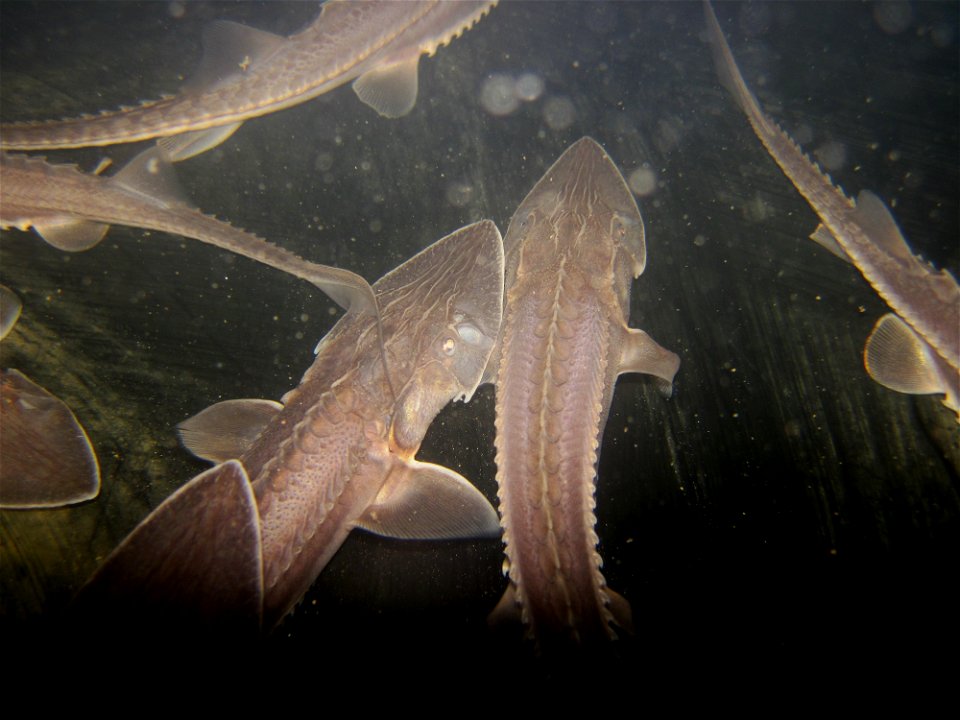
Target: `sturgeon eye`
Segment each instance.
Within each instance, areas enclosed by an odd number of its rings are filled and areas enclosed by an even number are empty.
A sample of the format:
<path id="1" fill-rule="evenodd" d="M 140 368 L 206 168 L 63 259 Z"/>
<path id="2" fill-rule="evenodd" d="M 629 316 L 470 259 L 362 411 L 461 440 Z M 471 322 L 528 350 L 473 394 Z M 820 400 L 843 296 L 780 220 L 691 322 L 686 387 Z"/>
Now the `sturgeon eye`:
<path id="1" fill-rule="evenodd" d="M 456 341 L 452 338 L 449 337 L 444 340 L 442 345 L 442 349 L 445 355 L 449 356 L 453 355 L 456 349 Z"/>
<path id="2" fill-rule="evenodd" d="M 623 215 L 615 214 L 611 221 L 611 234 L 614 240 L 619 243 L 626 237 L 627 233 L 634 230 L 637 225 L 636 221 Z"/>
<path id="3" fill-rule="evenodd" d="M 526 216 L 521 219 L 519 223 L 519 228 L 522 233 L 525 233 L 533 223 L 534 216 L 534 212 L 528 212 Z"/>
<path id="4" fill-rule="evenodd" d="M 471 324 L 467 323 L 462 323 L 456 326 L 456 329 L 461 339 L 470 345 L 478 345 L 482 342 L 483 335 L 478 328 Z"/>

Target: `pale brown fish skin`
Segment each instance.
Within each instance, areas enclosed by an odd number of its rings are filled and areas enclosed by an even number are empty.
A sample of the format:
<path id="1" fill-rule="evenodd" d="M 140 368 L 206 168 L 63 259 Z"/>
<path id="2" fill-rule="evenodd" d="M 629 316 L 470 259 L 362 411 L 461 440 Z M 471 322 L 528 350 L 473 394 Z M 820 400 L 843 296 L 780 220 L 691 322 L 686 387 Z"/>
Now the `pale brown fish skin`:
<path id="1" fill-rule="evenodd" d="M 186 92 L 150 103 L 103 114 L 49 122 L 3 124 L 0 128 L 0 147 L 9 150 L 65 149 L 135 142 L 238 123 L 305 102 L 369 72 L 403 62 L 410 62 L 423 54 L 431 55 L 479 21 L 496 2 L 406 2 L 382 1 L 340 2 L 325 2 L 316 21 L 298 33 L 284 39 L 273 52 L 246 67 L 240 62 L 237 80 L 218 84 L 207 91 Z"/>
<path id="2" fill-rule="evenodd" d="M 596 645 L 618 637 L 613 625 L 630 630 L 629 604 L 608 588 L 601 573 L 594 516 L 596 467 L 601 439 L 618 373 L 626 371 L 649 372 L 670 384 L 680 360 L 640 331 L 627 328 L 631 282 L 645 267 L 646 254 L 643 224 L 637 205 L 615 165 L 597 142 L 585 137 L 570 147 L 540 180 L 514 214 L 504 242 L 507 260 L 505 310 L 496 378 L 496 456 L 500 506 L 510 585 L 493 618 L 518 610 L 528 633 L 543 651 Z M 642 351 L 643 357 L 629 356 L 629 349 Z"/>
<path id="3" fill-rule="evenodd" d="M 90 500 L 96 497 L 100 489 L 99 463 L 89 438 L 73 413 L 64 402 L 18 371 L 0 369 L 0 488 L 0 507 L 23 509 L 54 508 Z"/>
<path id="4" fill-rule="evenodd" d="M 705 14 L 718 72 L 723 83 L 734 96 L 767 151 L 816 213 L 849 261 L 853 263 L 882 298 L 953 370 L 952 386 L 956 387 L 960 364 L 960 287 L 949 272 L 935 270 L 911 253 L 890 216 L 890 223 L 879 227 L 864 222 L 864 213 L 858 213 L 858 205 L 850 199 L 812 162 L 807 158 L 799 147 L 759 106 L 738 69 L 710 4 L 705 2 Z M 882 203 L 871 194 L 868 198 L 861 197 L 861 206 L 867 200 L 876 205 Z M 887 230 L 894 236 L 887 242 Z"/>
<path id="5" fill-rule="evenodd" d="M 198 456 L 221 463 L 192 480 L 145 519 L 92 577 L 77 604 L 99 614 L 119 597 L 127 613 L 140 602 L 164 614 L 175 609 L 177 621 L 201 623 L 201 630 L 271 630 L 297 603 L 354 527 L 397 538 L 495 537 L 499 530 L 496 512 L 482 494 L 450 470 L 413 459 L 432 420 L 449 401 L 469 398 L 476 388 L 496 342 L 502 313 L 503 255 L 501 236 L 492 221 L 483 221 L 457 231 L 418 254 L 374 284 L 381 304 L 391 379 L 389 383 L 379 360 L 380 344 L 373 317 L 346 315 L 318 345 L 316 359 L 299 384 L 278 403 L 249 400 L 262 410 L 262 429 L 252 437 L 241 431 L 243 450 L 232 456 L 231 443 L 208 441 L 230 424 L 200 420 L 223 402 L 180 425 L 183 443 Z M 224 568 L 222 558 L 212 552 L 226 527 L 249 546 Z M 224 498 L 220 507 L 209 507 L 210 495 Z"/>
<path id="6" fill-rule="evenodd" d="M 241 459 L 252 481 L 260 512 L 263 542 L 264 628 L 272 627 L 292 608 L 343 542 L 392 475 L 399 475 L 413 459 L 433 417 L 452 399 L 472 394 L 499 332 L 502 294 L 493 287 L 493 276 L 503 277 L 499 233 L 490 221 L 460 232 L 468 234 L 442 258 L 431 258 L 436 267 L 411 286 L 402 274 L 386 276 L 375 284 L 383 313 L 388 361 L 398 398 L 394 401 L 383 378 L 371 323 L 342 323 L 322 341 L 316 361 L 298 387 L 284 398 L 284 410 Z M 487 344 L 470 386 L 464 387 L 453 370 L 454 355 L 446 358 L 440 348 L 454 342 L 459 354 L 468 350 L 458 332 L 464 322 L 473 324 Z M 469 302 L 477 304 L 470 315 L 457 319 L 458 296 L 473 282 L 487 290 Z M 491 523 L 497 524 L 491 507 Z"/>
<path id="7" fill-rule="evenodd" d="M 191 238 L 237 253 L 311 282 L 328 294 L 341 306 L 376 313 L 376 302 L 371 288 L 364 278 L 347 270 L 312 263 L 283 248 L 200 212 L 177 198 L 154 197 L 147 192 L 126 186 L 115 177 L 111 178 L 82 173 L 75 166 L 48 164 L 44 159 L 0 152 L 0 228 L 36 229 L 42 234 L 43 226 L 80 221 L 106 226 L 114 224 L 143 228 Z M 154 163 L 158 172 L 164 171 L 165 165 L 155 150 L 149 150 L 136 157 L 131 165 L 140 162 L 149 170 Z M 67 250 L 82 250 L 96 243 L 97 237 L 90 245 L 79 247 L 57 246 Z"/>
<path id="8" fill-rule="evenodd" d="M 4 368 L 0 373 L 0 508 L 7 509 L 55 508 L 92 499 L 98 495 L 100 487 L 99 462 L 88 435 L 73 413 L 64 402 L 17 370 Z M 0 340 L 6 337 L 18 320 L 23 306 L 16 294 L 5 286 L 0 285 Z"/>

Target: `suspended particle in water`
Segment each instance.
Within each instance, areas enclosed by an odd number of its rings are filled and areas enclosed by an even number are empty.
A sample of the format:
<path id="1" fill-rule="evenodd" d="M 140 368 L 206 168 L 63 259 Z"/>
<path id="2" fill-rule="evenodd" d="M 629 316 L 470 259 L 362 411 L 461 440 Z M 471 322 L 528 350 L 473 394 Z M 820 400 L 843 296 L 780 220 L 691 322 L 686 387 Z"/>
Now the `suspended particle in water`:
<path id="1" fill-rule="evenodd" d="M 768 34 L 772 21 L 772 13 L 768 4 L 762 3 L 743 5 L 739 15 L 739 27 L 742 32 L 749 37 L 760 37 Z"/>
<path id="2" fill-rule="evenodd" d="M 773 217 L 774 213 L 773 207 L 758 194 L 742 205 L 742 212 L 744 217 L 751 222 L 763 222 Z"/>
<path id="3" fill-rule="evenodd" d="M 516 95 L 514 81 L 509 75 L 495 74 L 487 78 L 481 89 L 480 98 L 481 106 L 490 114 L 498 117 L 508 115 L 515 111 L 519 105 L 519 101 Z"/>
<path id="4" fill-rule="evenodd" d="M 518 77 L 515 84 L 515 94 L 518 99 L 525 102 L 531 102 L 540 98 L 544 91 L 544 82 L 542 78 L 535 74 L 531 73 L 526 73 Z"/>
<path id="5" fill-rule="evenodd" d="M 668 154 L 679 145 L 683 137 L 683 121 L 679 118 L 675 116 L 660 119 L 657 124 L 657 131 L 654 140 L 657 146 L 664 154 Z"/>
<path id="6" fill-rule="evenodd" d="M 556 96 L 548 99 L 544 105 L 543 116 L 546 123 L 551 129 L 556 131 L 563 130 L 572 125 L 576 118 L 576 113 L 575 108 L 571 100 L 562 96 Z"/>
<path id="7" fill-rule="evenodd" d="M 657 175 L 655 171 L 648 166 L 644 165 L 631 172 L 628 178 L 628 184 L 632 191 L 639 197 L 644 197 L 651 194 L 656 190 L 657 184 Z"/>
<path id="8" fill-rule="evenodd" d="M 617 29 L 618 19 L 618 11 L 616 4 L 600 3 L 590 3 L 585 6 L 584 15 L 584 23 L 589 30 L 598 35 L 607 35 L 612 33 Z"/>

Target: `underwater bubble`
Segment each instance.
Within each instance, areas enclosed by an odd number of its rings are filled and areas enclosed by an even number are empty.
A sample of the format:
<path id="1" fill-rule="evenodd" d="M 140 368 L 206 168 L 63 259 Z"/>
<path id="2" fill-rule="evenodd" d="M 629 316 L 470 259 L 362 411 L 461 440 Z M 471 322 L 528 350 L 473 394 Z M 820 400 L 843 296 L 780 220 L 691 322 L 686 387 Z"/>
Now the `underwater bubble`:
<path id="1" fill-rule="evenodd" d="M 836 141 L 829 141 L 814 150 L 814 155 L 823 169 L 832 172 L 840 169 L 845 166 L 847 159 L 847 150 L 845 145 Z"/>
<path id="2" fill-rule="evenodd" d="M 785 435 L 792 438 L 798 438 L 802 436 L 802 426 L 800 422 L 794 419 L 786 420 L 783 430 Z"/>
<path id="3" fill-rule="evenodd" d="M 933 26 L 930 32 L 930 37 L 934 46 L 938 48 L 945 48 L 952 44 L 954 37 L 954 28 L 948 23 L 938 23 Z"/>
<path id="4" fill-rule="evenodd" d="M 515 87 L 515 94 L 518 99 L 527 102 L 531 102 L 540 98 L 544 91 L 544 80 L 537 75 L 532 73 L 524 73 L 516 80 Z"/>
<path id="5" fill-rule="evenodd" d="M 576 117 L 576 112 L 572 101 L 565 97 L 561 96 L 549 98 L 544 105 L 543 114 L 546 124 L 553 130 L 562 130 L 567 128 L 572 125 Z"/>
<path id="6" fill-rule="evenodd" d="M 474 187 L 464 182 L 455 182 L 447 187 L 445 195 L 448 202 L 455 207 L 463 207 L 467 205 L 473 197 Z"/>
<path id="7" fill-rule="evenodd" d="M 669 153 L 679 145 L 683 136 L 683 121 L 679 118 L 675 116 L 658 120 L 655 141 L 658 148 L 665 154 Z"/>
<path id="8" fill-rule="evenodd" d="M 813 130 L 809 124 L 804 123 L 796 128 L 792 135 L 794 139 L 801 147 L 808 144 L 813 140 L 814 136 Z"/>
<path id="9" fill-rule="evenodd" d="M 628 184 L 631 189 L 637 196 L 642 197 L 649 195 L 655 191 L 657 184 L 657 175 L 655 171 L 648 166 L 644 165 L 631 172 L 628 178 Z"/>
<path id="10" fill-rule="evenodd" d="M 514 80 L 509 76 L 501 74 L 494 74 L 487 78 L 482 87 L 480 97 L 480 103 L 487 112 L 495 116 L 507 116 L 517 109 L 519 102 L 515 92 Z"/>
<path id="11" fill-rule="evenodd" d="M 331 169 L 334 161 L 332 154 L 326 153 L 319 153 L 314 162 L 314 169 L 321 172 L 325 172 Z"/>
<path id="12" fill-rule="evenodd" d="M 179 1 L 175 1 L 168 4 L 167 9 L 168 14 L 171 18 L 180 19 L 184 17 L 186 13 L 186 7 L 184 3 Z"/>
<path id="13" fill-rule="evenodd" d="M 873 18 L 877 25 L 886 33 L 892 35 L 900 34 L 909 28 L 913 21 L 913 11 L 908 2 L 901 0 L 892 0 L 876 4 L 873 8 Z"/>

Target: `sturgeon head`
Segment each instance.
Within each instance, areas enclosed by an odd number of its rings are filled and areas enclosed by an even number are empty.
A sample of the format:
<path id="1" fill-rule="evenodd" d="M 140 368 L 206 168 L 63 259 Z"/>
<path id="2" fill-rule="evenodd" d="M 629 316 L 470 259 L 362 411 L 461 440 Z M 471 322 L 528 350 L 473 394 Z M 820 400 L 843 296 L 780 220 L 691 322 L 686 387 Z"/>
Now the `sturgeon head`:
<path id="1" fill-rule="evenodd" d="M 469 398 L 479 383 L 499 329 L 502 309 L 503 257 L 500 235 L 493 223 L 485 220 L 448 235 L 377 282 L 374 287 L 381 308 L 390 379 L 385 377 L 375 319 L 363 314 L 346 314 L 319 344 L 316 358 L 297 388 L 283 396 L 283 404 L 259 399 L 220 402 L 180 425 L 181 437 L 190 451 L 219 464 L 190 481 L 149 515 L 116 549 L 88 583 L 77 602 L 80 611 L 135 622 L 143 616 L 168 618 L 163 630 L 180 634 L 192 632 L 248 638 L 259 629 L 269 631 L 292 609 L 354 528 L 402 539 L 442 539 L 496 535 L 499 530 L 494 509 L 481 493 L 454 471 L 414 459 L 421 440 L 438 411 L 451 400 Z"/>

